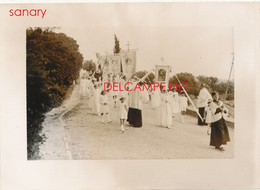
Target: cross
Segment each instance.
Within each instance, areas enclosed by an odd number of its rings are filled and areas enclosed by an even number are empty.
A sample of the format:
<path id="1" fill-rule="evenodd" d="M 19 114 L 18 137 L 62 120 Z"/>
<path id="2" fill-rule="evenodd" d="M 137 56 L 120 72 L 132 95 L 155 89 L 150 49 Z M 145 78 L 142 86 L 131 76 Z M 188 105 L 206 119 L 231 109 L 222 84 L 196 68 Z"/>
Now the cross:
<path id="1" fill-rule="evenodd" d="M 164 65 L 164 61 L 165 61 L 163 57 L 161 57 L 162 64 Z"/>
<path id="2" fill-rule="evenodd" d="M 128 52 L 129 50 L 129 46 L 131 45 L 128 40 L 128 43 L 126 45 L 128 48 Z"/>

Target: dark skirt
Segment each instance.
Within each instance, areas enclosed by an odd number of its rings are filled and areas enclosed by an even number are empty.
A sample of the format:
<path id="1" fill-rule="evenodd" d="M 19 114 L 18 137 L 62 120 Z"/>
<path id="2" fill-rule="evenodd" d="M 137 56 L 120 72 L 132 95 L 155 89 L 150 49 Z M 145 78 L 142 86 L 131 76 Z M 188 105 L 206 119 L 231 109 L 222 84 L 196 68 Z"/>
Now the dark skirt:
<path id="1" fill-rule="evenodd" d="M 223 144 L 225 144 L 230 141 L 230 139 L 228 129 L 226 125 L 225 121 L 223 118 L 213 123 L 211 123 L 211 128 L 210 145 L 212 146 L 219 147 Z"/>
<path id="2" fill-rule="evenodd" d="M 199 113 L 203 119 L 204 117 L 205 107 L 201 107 L 203 108 L 199 108 Z M 206 125 L 206 123 L 202 120 L 201 119 L 198 115 L 198 125 Z"/>
<path id="3" fill-rule="evenodd" d="M 141 110 L 133 108 L 129 108 L 128 113 L 128 117 L 127 121 L 130 122 L 128 123 L 134 127 L 142 127 L 142 114 Z"/>

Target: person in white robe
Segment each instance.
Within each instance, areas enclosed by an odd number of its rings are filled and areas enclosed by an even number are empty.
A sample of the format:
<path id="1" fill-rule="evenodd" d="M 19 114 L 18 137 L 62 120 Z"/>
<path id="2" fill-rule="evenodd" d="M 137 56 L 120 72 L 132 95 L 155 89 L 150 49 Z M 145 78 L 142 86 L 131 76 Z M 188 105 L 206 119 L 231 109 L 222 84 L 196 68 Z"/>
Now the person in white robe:
<path id="1" fill-rule="evenodd" d="M 100 104 L 101 116 L 101 122 L 104 123 L 105 121 L 105 116 L 107 119 L 108 123 L 112 122 L 112 121 L 109 115 L 108 96 L 106 91 L 102 91 L 99 99 Z"/>
<path id="2" fill-rule="evenodd" d="M 88 79 L 85 79 L 84 92 L 85 96 L 88 98 L 90 98 L 90 88 L 89 90 L 91 83 L 91 82 L 90 78 L 86 78 Z"/>
<path id="3" fill-rule="evenodd" d="M 101 90 L 98 84 L 97 84 L 93 87 L 95 88 L 94 93 L 94 113 L 98 115 L 99 117 L 100 115 L 100 104 L 99 99 L 100 101 Z"/>
<path id="4" fill-rule="evenodd" d="M 172 116 L 175 117 L 175 113 L 176 114 L 181 112 L 180 107 L 180 101 L 178 92 L 173 88 L 170 92 L 169 90 L 169 92 L 171 99 L 171 100 Z"/>
<path id="5" fill-rule="evenodd" d="M 126 98 L 122 96 L 119 100 L 120 100 L 119 107 L 119 111 L 120 125 L 122 133 L 125 131 L 124 124 L 125 126 L 125 121 L 127 118 L 128 106 L 126 102 Z"/>
<path id="6" fill-rule="evenodd" d="M 126 77 L 125 76 L 121 76 L 123 77 L 119 78 L 119 82 L 121 86 L 122 91 L 119 91 L 119 95 L 117 96 L 121 97 L 125 97 L 126 100 L 124 101 L 128 102 L 128 98 L 129 94 L 127 90 L 126 88 L 125 90 L 125 86 L 127 89 L 128 85 L 126 83 Z"/>
<path id="7" fill-rule="evenodd" d="M 159 113 L 160 111 L 160 126 L 168 128 L 172 128 L 172 114 L 171 103 L 170 105 L 171 98 L 168 92 L 167 93 L 167 89 L 162 89 L 160 96 L 161 97 L 160 106 Z"/>
<path id="8" fill-rule="evenodd" d="M 179 98 L 180 107 L 181 115 L 181 122 L 184 123 L 184 117 L 185 117 L 188 104 L 188 98 L 186 97 L 184 92 L 181 92 L 181 96 Z"/>
<path id="9" fill-rule="evenodd" d="M 204 119 L 203 117 L 204 121 L 208 126 L 207 134 L 210 135 L 210 131 L 211 119 L 211 109 L 210 105 L 212 101 L 212 100 L 209 99 L 208 102 L 208 104 L 205 108 L 204 115 Z"/>
<path id="10" fill-rule="evenodd" d="M 95 91 L 94 84 L 92 80 L 89 80 L 88 91 L 88 99 L 89 97 L 88 102 L 89 100 L 88 104 L 89 108 L 92 108 L 90 109 L 94 110 L 94 105 L 95 107 L 94 102 L 94 95 Z"/>
<path id="11" fill-rule="evenodd" d="M 118 89 L 114 90 L 112 89 L 111 88 L 110 93 L 113 99 L 114 104 L 114 108 L 118 107 L 117 106 L 117 104 L 119 93 Z M 114 75 L 112 78 L 113 86 L 116 82 L 117 84 L 117 86 L 119 82 L 119 78 L 118 75 Z"/>
<path id="12" fill-rule="evenodd" d="M 143 102 L 145 102 L 149 101 L 149 96 L 147 91 L 146 90 L 142 91 L 140 89 L 136 88 L 136 89 L 131 89 L 133 90 L 129 93 L 128 106 L 129 104 L 128 115 L 127 121 L 129 122 L 130 126 L 131 125 L 134 127 L 142 127 L 142 118 Z M 142 86 L 143 82 L 139 82 L 139 84 L 142 90 Z M 137 81 L 135 84 L 133 81 L 133 86 L 131 87 L 135 88 Z"/>
<path id="13" fill-rule="evenodd" d="M 211 99 L 212 101 L 212 98 L 204 83 L 202 83 L 201 86 L 201 90 L 200 90 L 197 102 L 197 106 L 199 110 L 199 114 L 200 114 L 202 118 L 204 118 L 204 114 L 205 108 L 207 105 L 208 100 Z M 200 126 L 206 125 L 206 124 L 203 120 L 202 121 L 200 117 L 198 117 L 198 125 L 202 125 Z"/>
<path id="14" fill-rule="evenodd" d="M 151 91 L 151 100 L 153 109 L 157 110 L 160 105 L 160 88 L 159 87 L 157 88 L 156 89 Z"/>

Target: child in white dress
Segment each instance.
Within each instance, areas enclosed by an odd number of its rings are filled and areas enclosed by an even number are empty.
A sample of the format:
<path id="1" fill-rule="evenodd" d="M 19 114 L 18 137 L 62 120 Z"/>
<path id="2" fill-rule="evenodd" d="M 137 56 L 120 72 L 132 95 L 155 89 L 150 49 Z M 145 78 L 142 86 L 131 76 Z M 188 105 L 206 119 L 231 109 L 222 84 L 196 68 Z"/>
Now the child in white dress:
<path id="1" fill-rule="evenodd" d="M 94 93 L 93 100 L 94 98 L 94 113 L 98 115 L 99 117 L 100 115 L 100 101 L 99 103 L 100 98 L 101 90 L 98 84 L 97 84 L 93 87 L 95 88 Z"/>
<path id="2" fill-rule="evenodd" d="M 126 102 L 126 98 L 125 97 L 122 97 L 118 100 L 120 100 L 119 110 L 120 124 L 121 130 L 123 134 L 125 130 L 124 125 L 126 118 L 127 120 L 128 107 Z"/>
<path id="3" fill-rule="evenodd" d="M 181 92 L 181 96 L 179 98 L 180 107 L 181 115 L 181 122 L 184 123 L 184 117 L 186 114 L 187 107 L 188 103 L 188 101 L 187 97 L 186 97 L 184 92 Z"/>
<path id="4" fill-rule="evenodd" d="M 205 108 L 204 114 L 204 118 L 203 118 L 205 123 L 209 126 L 208 127 L 207 134 L 210 135 L 210 131 L 211 119 L 211 109 L 210 105 L 212 101 L 210 98 L 208 101 L 208 104 Z"/>
<path id="5" fill-rule="evenodd" d="M 101 116 L 101 120 L 103 124 L 104 122 L 104 120 L 105 114 L 109 123 L 113 121 L 110 118 L 109 114 L 108 99 L 107 93 L 106 91 L 102 91 L 101 94 L 99 101 L 100 101 L 100 106 Z"/>

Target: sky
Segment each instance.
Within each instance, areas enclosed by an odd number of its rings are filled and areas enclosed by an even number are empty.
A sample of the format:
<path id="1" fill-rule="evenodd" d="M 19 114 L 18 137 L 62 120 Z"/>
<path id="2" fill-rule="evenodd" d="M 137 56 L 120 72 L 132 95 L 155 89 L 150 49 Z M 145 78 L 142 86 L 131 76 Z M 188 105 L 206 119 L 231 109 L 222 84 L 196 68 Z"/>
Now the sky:
<path id="1" fill-rule="evenodd" d="M 137 49 L 137 70 L 151 70 L 156 65 L 164 64 L 172 66 L 173 73 L 188 72 L 196 76 L 200 75 L 211 76 L 215 76 L 221 79 L 228 79 L 231 65 L 234 48 L 234 41 L 233 30 L 235 22 L 232 17 L 234 13 L 241 15 L 240 22 L 244 22 L 243 12 L 238 9 L 232 9 L 227 5 L 218 4 L 219 8 L 210 5 L 213 4 L 198 4 L 150 3 L 128 4 L 118 3 L 116 4 L 90 4 L 74 5 L 68 10 L 60 4 L 60 9 L 63 13 L 70 10 L 69 14 L 64 15 L 59 15 L 51 20 L 54 24 L 58 19 L 61 24 L 55 32 L 63 32 L 76 40 L 80 47 L 80 51 L 83 55 L 85 60 L 96 59 L 96 53 L 104 54 L 108 53 L 112 53 L 114 46 L 114 33 L 118 37 L 121 49 L 126 49 L 128 41 L 131 45 L 130 48 Z M 226 13 L 220 14 L 220 10 Z M 231 78 L 235 78 L 233 72 Z M 163 56 L 164 62 L 160 61 Z"/>
<path id="2" fill-rule="evenodd" d="M 63 27 L 58 31 L 63 32 L 67 35 L 74 38 L 79 45 L 80 52 L 84 55 L 84 60 L 96 60 L 96 53 L 104 54 L 113 52 L 114 44 L 114 35 L 115 33 L 120 43 L 121 49 L 127 49 L 127 43 L 130 42 L 130 49 L 137 49 L 137 70 L 150 70 L 154 68 L 154 66 L 162 64 L 171 66 L 174 73 L 185 72 L 189 72 L 196 76 L 200 75 L 213 76 L 223 79 L 227 79 L 228 77 L 232 61 L 233 45 L 233 31 L 232 27 L 214 27 L 187 26 L 183 27 L 81 27 L 77 28 Z M 232 73 L 231 80 L 233 77 Z"/>

